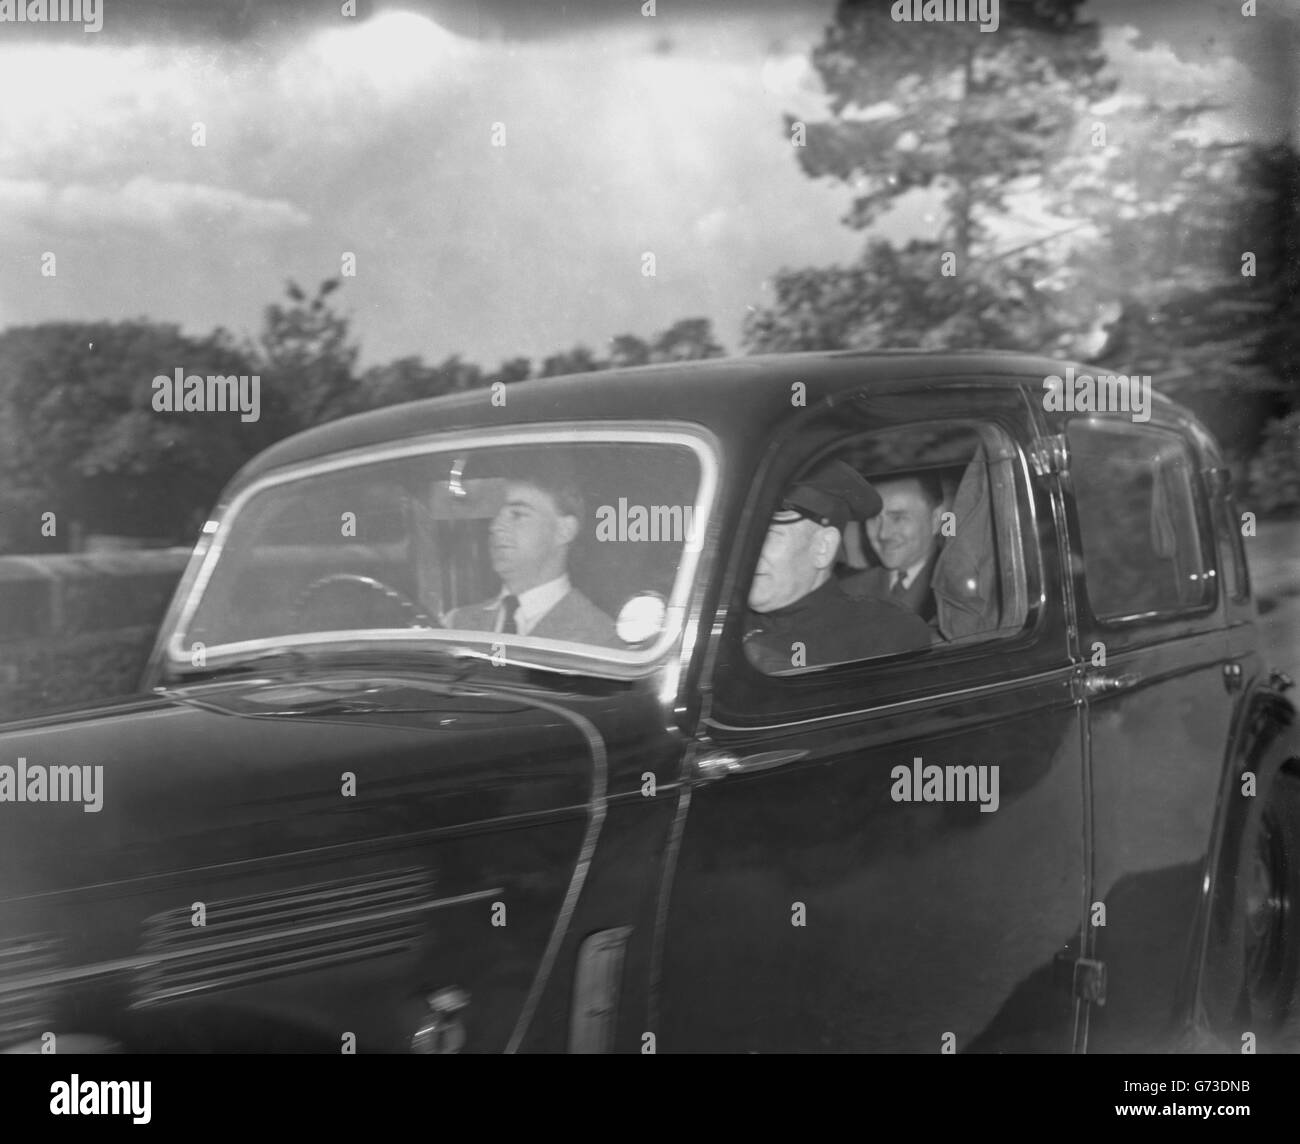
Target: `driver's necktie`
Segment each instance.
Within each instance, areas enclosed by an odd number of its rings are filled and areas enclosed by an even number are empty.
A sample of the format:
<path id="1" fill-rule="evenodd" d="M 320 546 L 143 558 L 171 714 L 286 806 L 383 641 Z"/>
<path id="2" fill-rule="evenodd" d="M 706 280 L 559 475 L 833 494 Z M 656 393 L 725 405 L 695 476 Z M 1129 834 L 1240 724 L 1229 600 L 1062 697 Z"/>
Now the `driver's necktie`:
<path id="1" fill-rule="evenodd" d="M 890 596 L 895 599 L 903 599 L 906 595 L 906 588 L 905 584 L 906 578 L 906 573 L 901 572 L 896 574 L 893 585 L 890 590 Z"/>
<path id="2" fill-rule="evenodd" d="M 502 599 L 503 615 L 502 633 L 509 634 L 518 634 L 518 628 L 515 617 L 519 604 L 518 598 L 513 595 L 507 595 Z"/>

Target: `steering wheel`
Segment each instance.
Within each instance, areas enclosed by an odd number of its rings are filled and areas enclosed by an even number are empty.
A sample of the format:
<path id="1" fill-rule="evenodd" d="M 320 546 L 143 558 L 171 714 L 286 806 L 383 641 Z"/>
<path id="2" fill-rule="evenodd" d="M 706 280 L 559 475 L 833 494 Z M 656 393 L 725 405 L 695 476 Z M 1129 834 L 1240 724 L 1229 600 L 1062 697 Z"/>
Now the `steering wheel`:
<path id="1" fill-rule="evenodd" d="M 351 573 L 331 573 L 316 579 L 306 586 L 295 599 L 290 610 L 290 619 L 295 628 L 301 624 L 304 614 L 324 590 L 345 584 L 357 586 L 371 592 L 377 592 L 387 601 L 399 609 L 406 626 L 412 628 L 431 628 L 435 626 L 420 606 L 405 593 L 374 577 Z"/>

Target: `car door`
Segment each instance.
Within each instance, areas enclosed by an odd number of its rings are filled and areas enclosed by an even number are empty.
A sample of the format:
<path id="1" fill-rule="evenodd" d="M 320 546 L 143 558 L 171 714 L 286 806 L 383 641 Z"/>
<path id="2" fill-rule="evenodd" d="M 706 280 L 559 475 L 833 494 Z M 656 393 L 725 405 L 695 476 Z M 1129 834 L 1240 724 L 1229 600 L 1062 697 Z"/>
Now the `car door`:
<path id="1" fill-rule="evenodd" d="M 810 410 L 769 452 L 744 514 L 706 671 L 710 689 L 683 796 L 683 826 L 665 925 L 659 1051 L 960 1051 L 990 1049 L 1070 1050 L 1077 1016 L 1073 983 L 1083 918 L 1085 873 L 1080 715 L 1070 696 L 1071 663 L 1051 497 L 1030 471 L 1034 437 L 1030 410 L 1016 389 L 971 383 L 865 393 L 830 410 Z M 1015 614 L 999 629 L 920 651 L 779 675 L 759 671 L 742 652 L 747 589 L 773 508 L 794 474 L 832 450 L 847 456 L 942 436 L 955 423 L 978 432 L 997 483 L 995 511 L 1003 592 Z M 915 766 L 999 768 L 997 809 L 966 800 L 902 801 L 899 775 Z"/>
<path id="2" fill-rule="evenodd" d="M 1105 1052 L 1167 1048 L 1202 895 L 1237 681 L 1229 663 L 1210 503 L 1202 471 L 1207 466 L 1192 437 L 1158 411 L 1148 423 L 1128 413 L 1047 413 L 1047 429 L 1057 437 L 1083 663 L 1080 694 L 1087 713 L 1094 886 L 1089 932 L 1091 956 L 1106 967 L 1107 1001 L 1091 1014 L 1089 1048 Z"/>

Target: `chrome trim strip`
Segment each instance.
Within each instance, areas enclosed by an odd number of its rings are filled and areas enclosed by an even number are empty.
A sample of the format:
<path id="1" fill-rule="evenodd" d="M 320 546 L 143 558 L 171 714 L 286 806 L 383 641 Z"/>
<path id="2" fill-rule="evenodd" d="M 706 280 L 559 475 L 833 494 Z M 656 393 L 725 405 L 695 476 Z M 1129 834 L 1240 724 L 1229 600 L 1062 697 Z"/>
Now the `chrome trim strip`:
<path id="1" fill-rule="evenodd" d="M 394 917 L 430 911 L 483 899 L 503 892 L 503 886 L 490 889 L 368 914 L 358 914 L 330 921 L 269 931 L 241 938 L 205 942 L 191 947 L 85 965 L 42 975 L 33 975 L 8 981 L 0 981 L 0 996 L 37 985 L 57 984 L 150 967 L 164 963 L 316 932 L 325 932 L 388 919 Z"/>
<path id="2" fill-rule="evenodd" d="M 923 709 L 970 697 L 998 694 L 1044 683 L 1073 678 L 1077 665 L 1068 664 L 1043 673 L 936 695 L 928 695 L 881 706 L 855 709 L 791 722 L 742 726 L 723 723 L 713 719 L 705 720 L 709 727 L 724 731 L 753 734 L 845 720 L 865 715 L 885 715 Z"/>
<path id="3" fill-rule="evenodd" d="M 1082 838 L 1084 859 L 1080 927 L 1080 957 L 1092 959 L 1097 956 L 1098 928 L 1090 923 L 1091 904 L 1096 901 L 1096 859 L 1094 790 L 1092 756 L 1092 731 L 1090 703 L 1085 698 L 1075 702 L 1082 776 Z M 1077 1054 L 1087 1053 L 1092 1006 L 1076 991 L 1074 997 L 1074 1014 L 1072 1051 Z"/>
<path id="4" fill-rule="evenodd" d="M 656 901 L 654 931 L 652 943 L 647 1004 L 647 1030 L 658 1039 L 664 951 L 673 886 L 693 789 L 691 782 L 681 782 L 678 800 L 669 829 Z M 699 745 L 693 741 L 683 761 L 683 773 L 688 773 Z"/>
<path id="5" fill-rule="evenodd" d="M 1215 599 L 1208 603 L 1177 609 L 1164 609 L 1104 618 L 1091 617 L 1093 623 L 1099 628 L 1127 628 L 1137 625 L 1151 623 L 1169 623 L 1181 620 L 1191 620 L 1216 611 L 1219 602 Z M 1209 569 L 1204 574 L 1207 580 L 1216 580 L 1216 569 Z"/>
<path id="6" fill-rule="evenodd" d="M 181 984 L 160 984 L 144 981 L 130 1009 L 144 1009 L 183 997 L 236 988 L 242 985 L 310 972 L 326 967 L 352 964 L 411 949 L 414 939 L 393 935 L 379 937 L 369 934 L 359 934 L 351 947 L 339 947 L 310 955 L 296 956 L 304 951 L 293 950 L 294 956 L 276 961 L 260 960 L 236 967 L 215 968 L 200 978 Z"/>
<path id="7" fill-rule="evenodd" d="M 596 727 L 582 716 L 560 705 L 529 696 L 526 701 L 558 715 L 576 727 L 588 740 L 592 761 L 591 795 L 588 803 L 589 820 L 567 892 L 556 919 L 536 974 L 505 1050 L 509 1055 L 517 1052 L 535 1013 L 565 937 L 588 873 L 606 813 L 608 764 L 604 741 Z M 478 694 L 467 688 L 462 694 Z"/>

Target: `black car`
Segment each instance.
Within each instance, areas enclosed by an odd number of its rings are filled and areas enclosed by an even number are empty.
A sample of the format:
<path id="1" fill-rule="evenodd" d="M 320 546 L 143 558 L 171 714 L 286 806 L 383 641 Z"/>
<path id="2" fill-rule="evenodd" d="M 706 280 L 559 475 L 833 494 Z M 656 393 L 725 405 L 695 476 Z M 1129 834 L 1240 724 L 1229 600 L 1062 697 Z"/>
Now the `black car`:
<path id="1" fill-rule="evenodd" d="M 8 724 L 0 734 L 0 1043 L 19 1049 L 66 1037 L 81 1048 L 366 1051 L 1099 1051 L 1269 1041 L 1289 1015 L 1300 945 L 1300 747 L 1284 679 L 1261 662 L 1239 517 L 1217 445 L 1189 414 L 1166 400 L 1106 411 L 1052 400 L 1052 380 L 1084 367 L 1011 354 L 838 353 L 675 364 L 486 389 L 339 420 L 275 445 L 238 474 L 212 515 L 165 618 L 140 694 L 75 713 Z M 794 641 L 787 663 L 756 658 L 751 639 L 771 618 L 754 586 L 773 530 L 804 520 L 824 553 L 815 571 L 849 655 Z M 929 555 L 890 570 L 890 489 L 930 497 Z M 880 512 L 841 520 L 797 497 L 839 461 L 879 497 Z M 898 599 L 921 577 L 927 608 Z M 908 633 L 906 647 L 879 637 L 887 621 Z"/>

